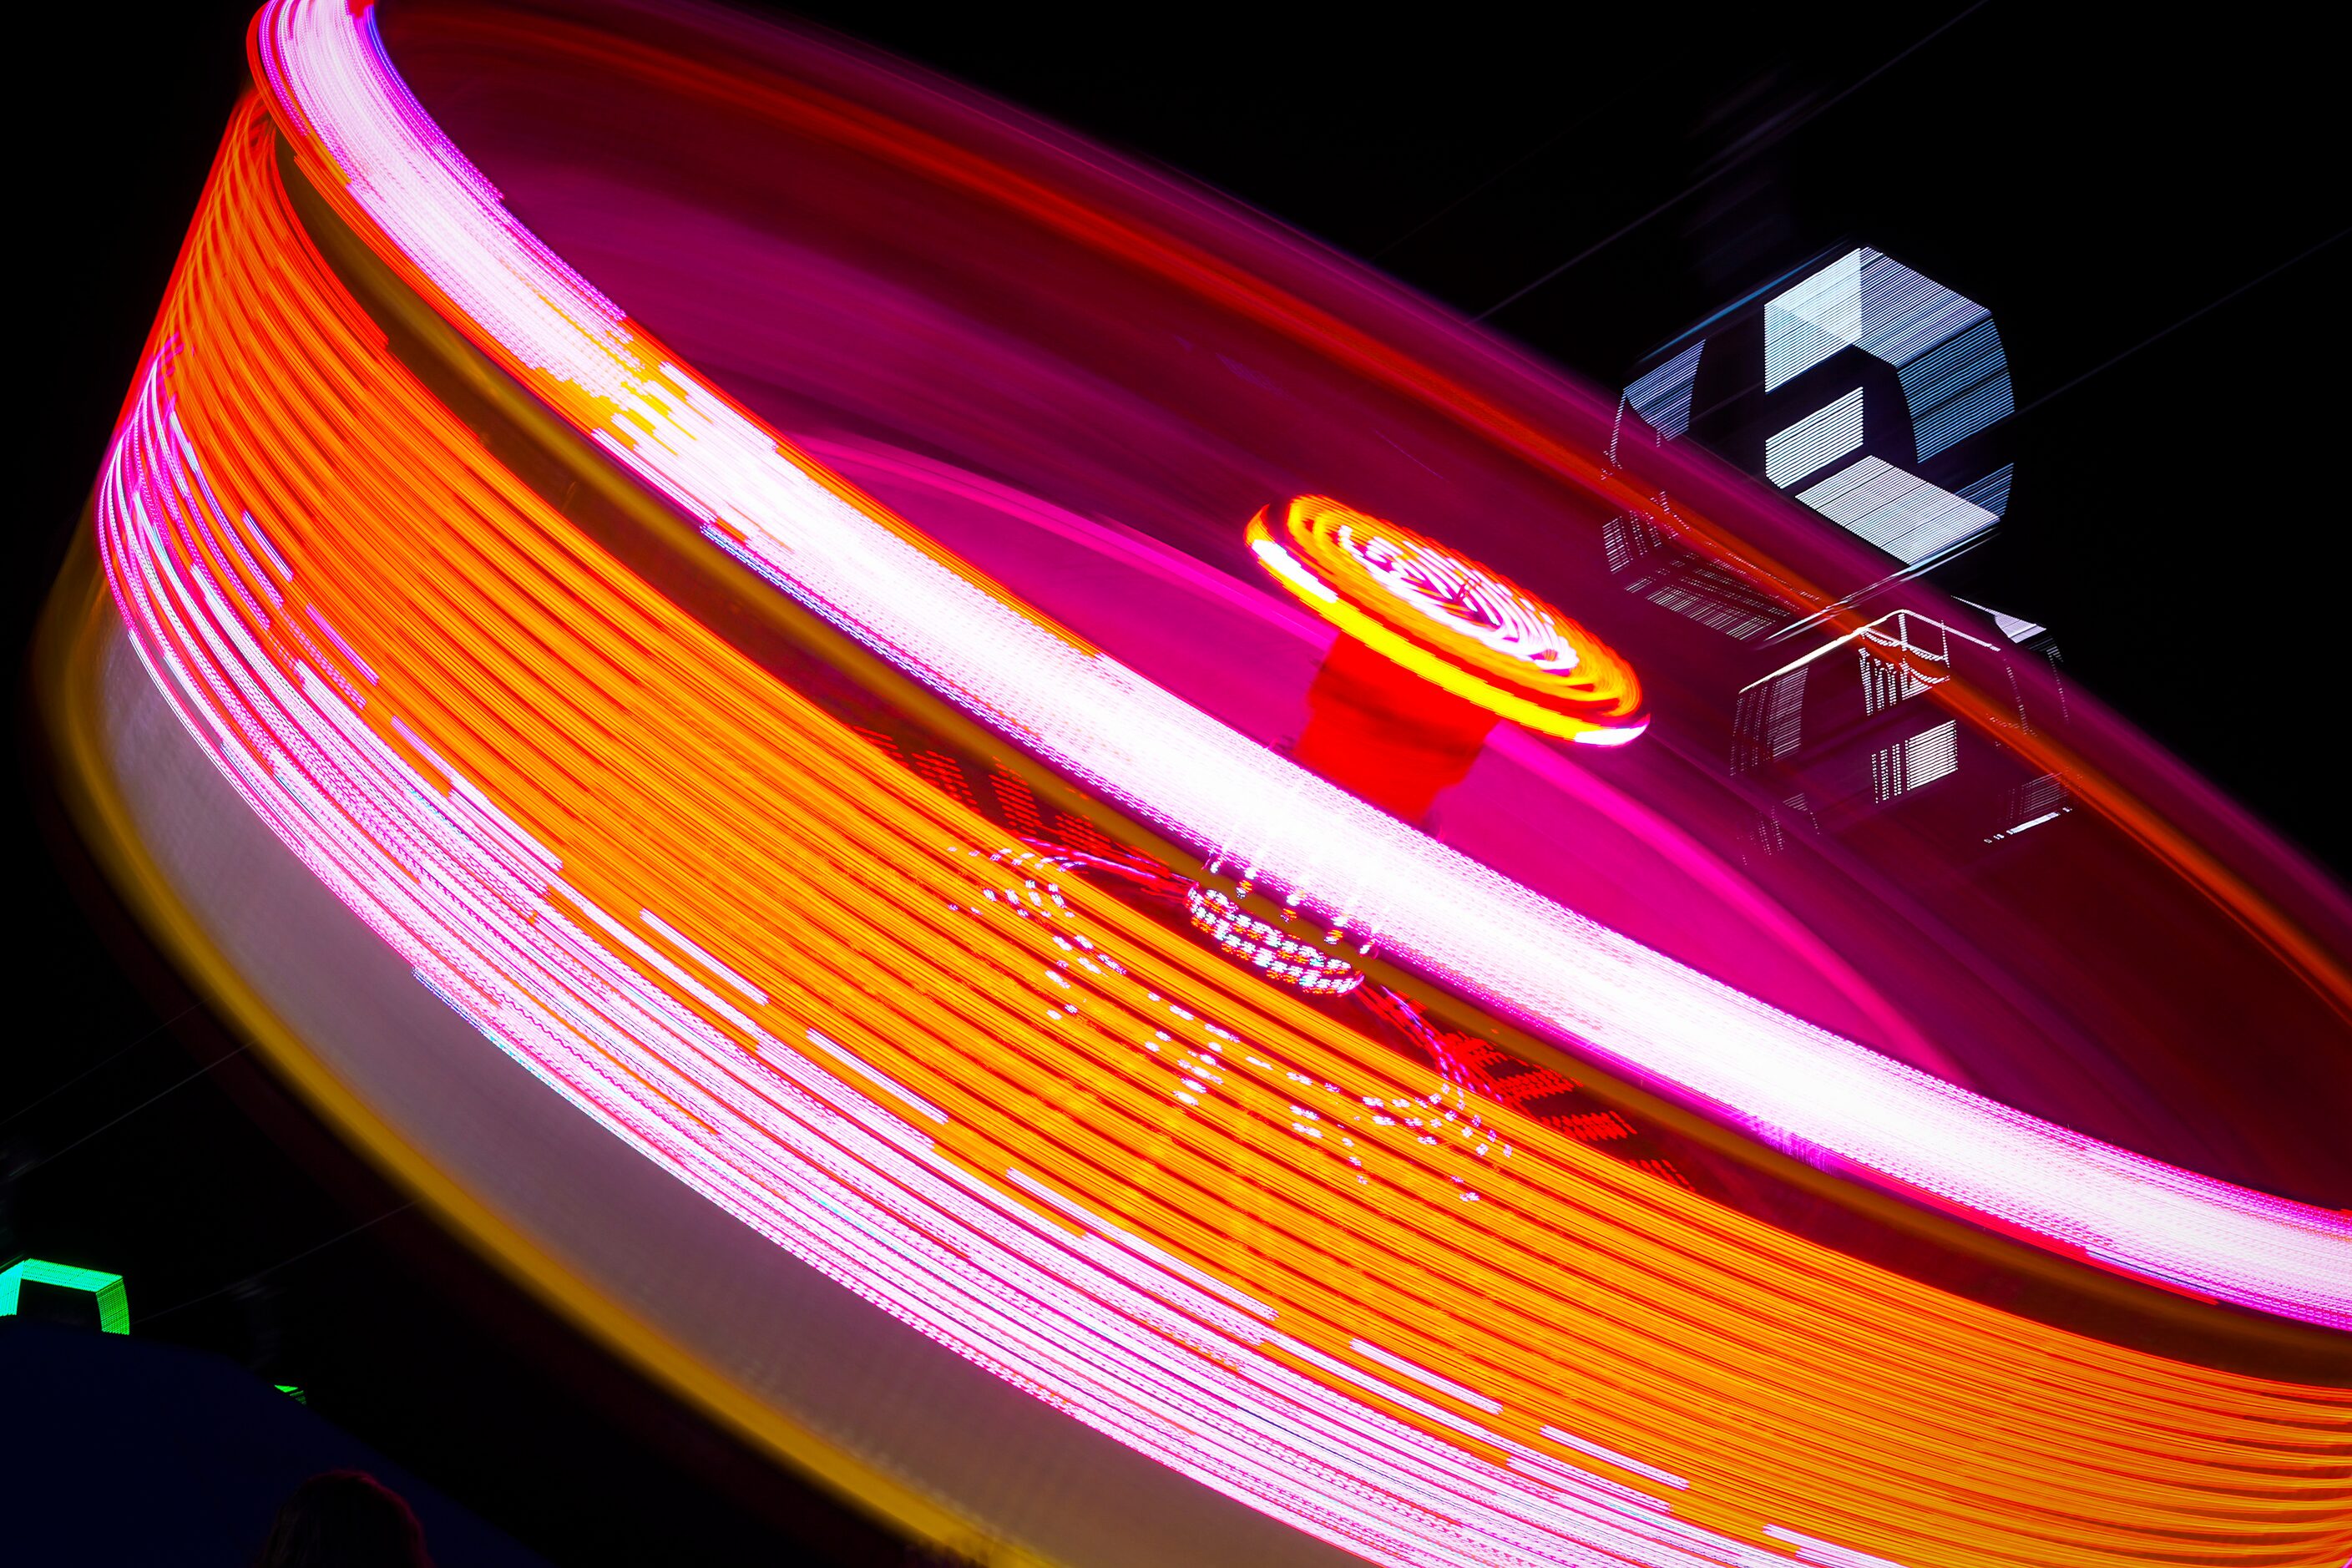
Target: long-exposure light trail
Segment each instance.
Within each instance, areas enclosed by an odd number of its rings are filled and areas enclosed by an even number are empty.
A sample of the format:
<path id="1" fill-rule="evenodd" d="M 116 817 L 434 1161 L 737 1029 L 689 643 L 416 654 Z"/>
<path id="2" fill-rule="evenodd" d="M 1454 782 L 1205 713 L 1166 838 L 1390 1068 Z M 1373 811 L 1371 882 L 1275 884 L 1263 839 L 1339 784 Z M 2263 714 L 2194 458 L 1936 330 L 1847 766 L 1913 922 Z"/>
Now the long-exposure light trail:
<path id="1" fill-rule="evenodd" d="M 936 1340 L 1181 1473 L 1373 1559 L 1391 1563 L 2317 1563 L 2342 1557 L 2352 1399 L 2345 1392 L 2188 1364 L 2017 1317 L 1844 1256 L 1603 1155 L 1511 1106 L 1475 1100 L 1341 1018 L 1046 861 L 698 622 L 517 476 L 393 353 L 307 231 L 288 182 L 303 178 L 478 350 L 784 593 L 1074 780 L 1181 843 L 1230 858 L 1476 1000 L 1836 1159 L 2112 1268 L 2305 1322 L 2352 1328 L 2352 1221 L 2113 1148 L 1945 1083 L 1767 1006 L 1549 900 L 1334 788 L 1079 643 L 978 578 L 718 395 L 520 226 L 398 80 L 365 8 L 287 0 L 256 23 L 258 97 L 238 108 L 101 479 L 94 513 L 113 598 L 160 690 L 256 814 L 457 1011 L 583 1111 L 748 1225 Z"/>
<path id="2" fill-rule="evenodd" d="M 268 8 L 256 27 L 257 52 L 290 130 L 313 150 L 325 183 L 521 381 L 820 615 L 1180 839 L 1221 848 L 1313 907 L 1379 931 L 1387 944 L 1486 1002 L 1563 1034 L 1733 1114 L 2101 1263 L 2306 1321 L 2352 1328 L 2352 1224 L 2342 1215 L 2231 1186 L 2108 1146 L 1960 1089 L 1762 1005 L 1538 897 L 1298 770 L 959 573 L 896 520 L 785 447 L 689 373 L 520 226 L 406 92 L 378 43 L 370 13 L 288 4 Z"/>
<path id="3" fill-rule="evenodd" d="M 1247 531 L 1253 549 L 1270 571 L 1308 607 L 1381 655 L 1459 699 L 1541 731 L 1595 745 L 1624 744 L 1644 729 L 1638 679 L 1615 653 L 1524 591 L 1432 542 L 1324 498 L 1307 497 L 1260 512 Z"/>

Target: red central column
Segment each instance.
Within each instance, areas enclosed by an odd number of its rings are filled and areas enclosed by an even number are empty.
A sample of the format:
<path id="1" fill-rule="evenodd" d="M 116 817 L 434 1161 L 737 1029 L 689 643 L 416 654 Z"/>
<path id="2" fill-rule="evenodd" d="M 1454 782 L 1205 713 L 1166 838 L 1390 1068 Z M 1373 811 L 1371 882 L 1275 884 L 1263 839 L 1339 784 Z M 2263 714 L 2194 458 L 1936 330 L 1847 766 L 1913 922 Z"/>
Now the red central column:
<path id="1" fill-rule="evenodd" d="M 1421 825 L 1438 795 L 1465 777 L 1497 720 L 1495 713 L 1436 687 L 1344 634 L 1332 645 L 1307 695 L 1309 719 L 1292 752 L 1295 760 L 1331 783 L 1411 824 Z"/>

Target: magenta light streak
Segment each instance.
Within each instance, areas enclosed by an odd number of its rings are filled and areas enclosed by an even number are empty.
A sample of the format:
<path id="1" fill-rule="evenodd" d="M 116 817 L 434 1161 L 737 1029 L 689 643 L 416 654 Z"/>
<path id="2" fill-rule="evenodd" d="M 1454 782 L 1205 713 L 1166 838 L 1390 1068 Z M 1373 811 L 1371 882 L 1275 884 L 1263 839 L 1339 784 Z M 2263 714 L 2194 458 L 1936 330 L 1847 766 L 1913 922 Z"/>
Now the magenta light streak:
<path id="1" fill-rule="evenodd" d="M 760 565 L 779 586 L 951 700 L 1171 834 L 1258 868 L 1258 881 L 1286 889 L 1496 1008 L 1564 1037 L 1781 1141 L 1797 1140 L 1866 1175 L 1887 1178 L 2061 1250 L 2285 1317 L 2352 1328 L 2352 1217 L 2204 1177 L 2093 1140 L 1948 1083 L 1775 1010 L 1577 915 L 1364 805 L 945 567 L 833 493 L 762 428 L 664 352 L 503 209 L 496 192 L 424 113 L 383 53 L 371 10 L 313 0 L 277 0 L 258 24 L 268 84 L 292 132 L 312 136 L 347 178 L 350 195 L 478 336 L 559 408 L 605 409 L 589 434 Z"/>
<path id="2" fill-rule="evenodd" d="M 1210 1487 L 1381 1563 L 1691 1567 L 1781 1561 L 1673 1515 L 1669 1505 L 1464 1417 L 1279 1331 L 1279 1313 L 1015 1171 L 1012 1182 L 1087 1228 L 1076 1240 L 936 1154 L 929 1138 L 850 1079 L 862 1070 L 826 1041 L 807 1051 L 744 1014 L 763 1073 L 733 1043 L 595 942 L 592 926 L 636 949 L 625 922 L 564 883 L 561 860 L 513 826 L 463 777 L 420 773 L 358 721 L 362 695 L 294 660 L 290 679 L 265 647 L 286 622 L 234 595 L 209 567 L 237 499 L 216 497 L 170 407 L 171 343 L 149 363 L 100 479 L 96 512 L 106 572 L 140 656 L 184 728 L 273 831 L 455 1011 L 572 1104 L 728 1212 L 874 1304 L 1078 1419 Z M 1426 1436 L 1379 1407 L 1411 1409 L 1509 1456 L 1501 1466 Z M 1333 1370 L 1363 1392 L 1357 1399 L 1306 1377 L 1270 1352 Z M 1195 1019 L 1202 1040 L 1240 1044 L 1230 1029 Z M 1423 1092 L 1402 1079 L 1361 1086 L 1389 1095 Z"/>

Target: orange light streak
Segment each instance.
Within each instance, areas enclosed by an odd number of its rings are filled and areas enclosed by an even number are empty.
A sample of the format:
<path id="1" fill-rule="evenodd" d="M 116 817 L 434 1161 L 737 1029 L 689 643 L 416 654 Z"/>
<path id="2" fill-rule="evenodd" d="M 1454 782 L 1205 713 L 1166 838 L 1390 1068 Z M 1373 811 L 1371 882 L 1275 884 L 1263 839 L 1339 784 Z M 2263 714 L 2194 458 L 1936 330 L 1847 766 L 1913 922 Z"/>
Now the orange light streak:
<path id="1" fill-rule="evenodd" d="M 322 258 L 283 185 L 268 116 L 241 104 L 155 334 L 161 381 L 228 518 L 250 510 L 266 547 L 179 534 L 182 569 L 225 585 L 223 604 L 279 673 L 332 669 L 373 737 L 429 778 L 446 763 L 555 857 L 586 942 L 726 1041 L 679 1070 L 773 1108 L 790 1100 L 747 1018 L 795 1047 L 814 1029 L 912 1095 L 887 1108 L 1001 1208 L 1076 1238 L 1087 1228 L 1006 1174 L 1014 1170 L 1278 1313 L 1269 1353 L 1345 1406 L 1367 1406 L 1456 1450 L 1465 1472 L 1514 1456 L 1470 1426 L 1655 1499 L 1680 1523 L 1785 1556 L 1788 1531 L 1909 1564 L 2339 1563 L 2351 1547 L 2352 1395 L 2186 1364 L 2015 1317 L 1852 1259 L 1614 1162 L 1507 1106 L 1470 1101 L 1378 1041 L 1090 885 L 1040 877 L 988 819 L 932 787 L 677 605 L 509 469 L 401 361 Z M 599 927 L 585 904 L 619 918 L 647 910 L 764 995 L 758 1003 L 679 949 L 656 959 Z M 747 1205 L 793 1196 L 734 1123 L 749 1152 L 723 1175 Z M 644 1088 L 644 1109 L 718 1133 L 716 1113 L 614 1058 Z M 1400 1378 L 1358 1342 L 1440 1373 L 1499 1411 Z M 1546 1436 L 1549 1427 L 1689 1481 L 1678 1489 Z M 1396 1562 L 1408 1548 L 1305 1510 L 1318 1527 Z M 1454 1420 L 1366 1390 L 1331 1362 L 1413 1394 Z M 1116 1400 L 1118 1378 L 1072 1364 L 1071 1377 Z"/>

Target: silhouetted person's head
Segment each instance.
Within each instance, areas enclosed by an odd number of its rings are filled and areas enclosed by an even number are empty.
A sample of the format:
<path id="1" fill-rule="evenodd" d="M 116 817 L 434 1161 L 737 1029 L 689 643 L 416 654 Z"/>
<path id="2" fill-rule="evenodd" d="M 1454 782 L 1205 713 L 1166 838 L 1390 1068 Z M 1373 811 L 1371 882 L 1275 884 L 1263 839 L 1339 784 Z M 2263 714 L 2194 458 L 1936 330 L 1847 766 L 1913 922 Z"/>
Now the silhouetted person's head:
<path id="1" fill-rule="evenodd" d="M 333 1471 L 307 1479 L 280 1508 L 256 1568 L 430 1568 L 418 1520 L 403 1499 L 367 1474 L 357 1471 Z"/>

